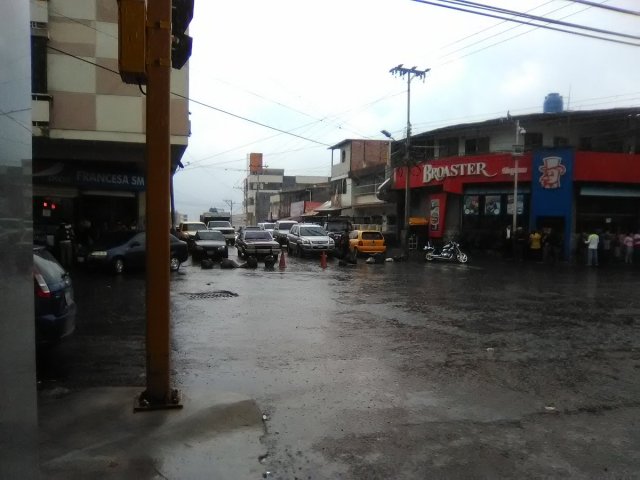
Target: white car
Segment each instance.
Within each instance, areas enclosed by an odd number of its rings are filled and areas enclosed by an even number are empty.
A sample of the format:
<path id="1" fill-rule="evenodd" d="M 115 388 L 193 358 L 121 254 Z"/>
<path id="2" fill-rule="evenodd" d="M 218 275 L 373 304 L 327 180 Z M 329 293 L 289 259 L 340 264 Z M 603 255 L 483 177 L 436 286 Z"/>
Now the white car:
<path id="1" fill-rule="evenodd" d="M 287 236 L 287 248 L 290 255 L 296 255 L 302 257 L 308 254 L 320 253 L 324 252 L 328 255 L 333 255 L 335 248 L 335 243 L 322 226 L 316 224 L 298 223 L 291 227 Z"/>

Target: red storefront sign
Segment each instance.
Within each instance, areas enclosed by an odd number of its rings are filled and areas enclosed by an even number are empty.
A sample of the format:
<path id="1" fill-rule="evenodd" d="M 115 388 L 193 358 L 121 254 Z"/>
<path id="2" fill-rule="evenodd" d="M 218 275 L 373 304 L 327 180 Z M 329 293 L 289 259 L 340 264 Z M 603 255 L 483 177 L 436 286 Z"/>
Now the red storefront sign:
<path id="1" fill-rule="evenodd" d="M 574 181 L 606 182 L 621 183 L 640 183 L 640 155 L 636 154 L 606 153 L 608 152 L 576 152 L 574 167 Z"/>
<path id="2" fill-rule="evenodd" d="M 479 183 L 506 183 L 513 182 L 513 174 L 515 170 L 515 158 L 510 154 L 496 154 L 467 157 L 450 157 L 436 160 L 416 166 L 411 169 L 410 184 L 411 188 L 442 185 L 444 191 L 455 193 L 462 193 L 464 184 Z M 531 180 L 531 155 L 527 154 L 517 158 L 518 162 L 518 177 L 519 181 L 527 182 Z M 394 189 L 404 189 L 406 168 L 396 168 L 394 178 Z"/>

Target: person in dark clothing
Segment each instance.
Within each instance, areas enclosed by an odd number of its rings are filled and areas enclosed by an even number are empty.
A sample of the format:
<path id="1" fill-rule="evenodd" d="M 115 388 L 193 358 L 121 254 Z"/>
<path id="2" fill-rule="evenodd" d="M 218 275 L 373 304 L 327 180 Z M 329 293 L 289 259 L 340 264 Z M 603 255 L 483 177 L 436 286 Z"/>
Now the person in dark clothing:
<path id="1" fill-rule="evenodd" d="M 71 224 L 63 221 L 59 226 L 54 237 L 56 251 L 61 265 L 67 268 L 71 267 L 73 262 L 75 235 L 73 228 Z"/>
<path id="2" fill-rule="evenodd" d="M 514 237 L 514 250 L 515 260 L 520 262 L 524 261 L 525 255 L 525 251 L 527 244 L 528 238 L 526 233 L 522 227 L 517 227 Z"/>

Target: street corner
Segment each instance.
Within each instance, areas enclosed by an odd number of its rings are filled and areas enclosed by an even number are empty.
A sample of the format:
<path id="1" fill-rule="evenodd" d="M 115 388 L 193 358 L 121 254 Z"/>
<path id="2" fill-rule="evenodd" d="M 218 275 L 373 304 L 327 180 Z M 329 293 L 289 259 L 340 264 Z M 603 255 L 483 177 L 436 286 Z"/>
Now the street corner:
<path id="1" fill-rule="evenodd" d="M 262 414 L 255 400 L 239 393 L 201 389 L 182 392 L 181 401 L 183 408 L 133 413 L 134 399 L 143 391 L 142 387 L 91 388 L 61 397 L 48 397 L 40 404 L 40 444 L 41 472 L 46 478 L 57 479 L 105 478 L 122 479 L 148 477 L 201 479 L 220 478 L 258 478 L 261 473 L 260 459 L 266 452 L 260 441 L 265 432 Z"/>

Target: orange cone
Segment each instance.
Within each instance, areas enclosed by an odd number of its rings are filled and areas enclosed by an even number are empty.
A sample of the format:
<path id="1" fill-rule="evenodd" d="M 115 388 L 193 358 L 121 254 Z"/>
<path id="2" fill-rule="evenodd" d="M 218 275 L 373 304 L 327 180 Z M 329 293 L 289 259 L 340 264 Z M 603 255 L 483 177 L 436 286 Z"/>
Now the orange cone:
<path id="1" fill-rule="evenodd" d="M 322 251 L 321 256 L 321 268 L 325 269 L 327 266 L 327 256 L 325 251 Z"/>
<path id="2" fill-rule="evenodd" d="M 283 270 L 286 268 L 286 264 L 285 253 L 283 249 L 280 254 L 279 267 L 279 269 Z"/>

